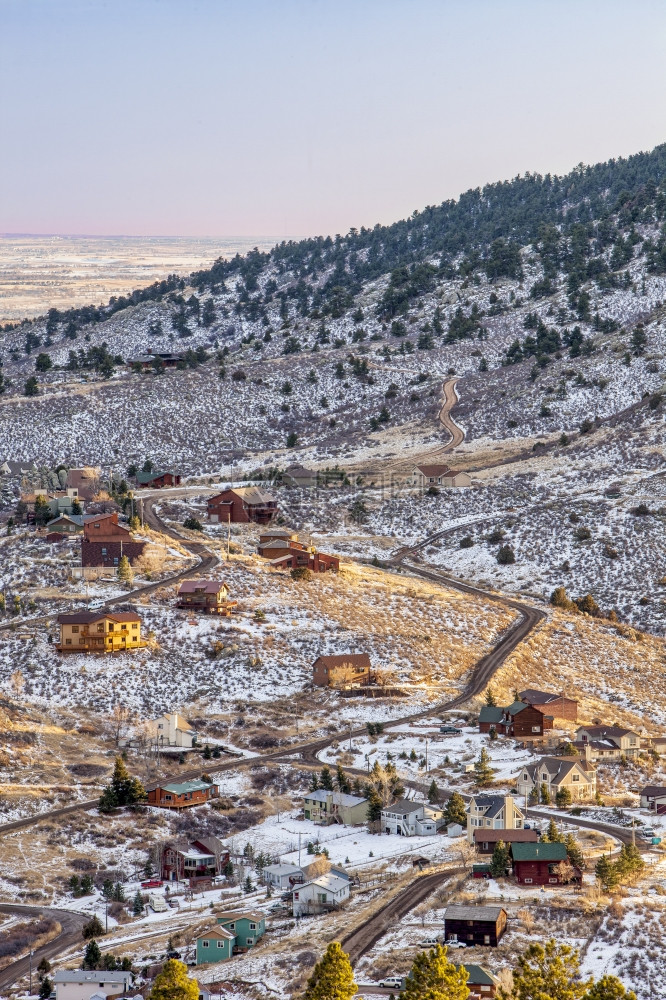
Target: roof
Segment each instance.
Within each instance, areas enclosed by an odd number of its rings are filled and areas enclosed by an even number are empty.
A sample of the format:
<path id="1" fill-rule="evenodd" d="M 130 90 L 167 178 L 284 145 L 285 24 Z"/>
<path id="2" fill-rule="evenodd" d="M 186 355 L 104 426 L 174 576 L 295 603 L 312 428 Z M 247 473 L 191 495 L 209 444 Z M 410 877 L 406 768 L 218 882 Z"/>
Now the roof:
<path id="1" fill-rule="evenodd" d="M 640 794 L 642 796 L 666 796 L 666 786 L 647 785 L 641 789 Z"/>
<path id="2" fill-rule="evenodd" d="M 591 735 L 604 738 L 611 737 L 620 737 L 628 735 L 639 735 L 634 731 L 623 727 L 610 725 L 593 725 L 591 726 L 580 726 L 575 732 L 586 732 Z"/>
<path id="3" fill-rule="evenodd" d="M 501 841 L 507 843 L 535 843 L 539 839 L 536 830 L 532 829 L 486 829 L 480 828 L 473 831 L 474 843 L 482 842 L 495 843 Z"/>
<path id="4" fill-rule="evenodd" d="M 394 813 L 410 813 L 415 812 L 423 808 L 427 803 L 410 800 L 402 799 L 390 805 L 386 806 L 381 812 Z"/>
<path id="5" fill-rule="evenodd" d="M 240 919 L 247 919 L 253 922 L 260 922 L 265 919 L 265 914 L 260 911 L 241 910 L 243 911 L 227 911 L 216 914 L 218 923 L 224 923 L 233 922 Z"/>
<path id="6" fill-rule="evenodd" d="M 46 528 L 56 523 L 65 521 L 70 522 L 82 527 L 86 523 L 91 520 L 96 520 L 96 515 L 68 514 L 61 513 L 47 523 Z"/>
<path id="7" fill-rule="evenodd" d="M 450 471 L 450 467 L 446 464 L 427 464 L 425 465 L 418 465 L 417 468 L 425 477 L 436 477 L 441 476 Z"/>
<path id="8" fill-rule="evenodd" d="M 541 842 L 537 843 L 513 843 L 511 846 L 511 853 L 514 861 L 534 861 L 557 862 L 564 861 L 567 856 L 567 851 L 564 843 L 554 842 Z"/>
<path id="9" fill-rule="evenodd" d="M 118 623 L 129 622 L 141 622 L 139 615 L 135 612 L 115 612 L 100 610 L 98 611 L 82 611 L 71 613 L 62 614 L 57 617 L 58 624 L 67 624 L 71 625 L 82 624 L 89 624 L 107 619 Z"/>
<path id="10" fill-rule="evenodd" d="M 467 983 L 473 985 L 498 985 L 498 979 L 492 975 L 480 966 L 467 963 L 457 967 L 464 968 L 468 973 L 468 978 Z"/>
<path id="11" fill-rule="evenodd" d="M 206 579 L 198 579 L 194 580 L 186 580 L 180 585 L 179 594 L 202 592 L 209 594 L 217 594 L 223 589 L 228 589 L 226 584 L 222 581 Z"/>
<path id="12" fill-rule="evenodd" d="M 514 716 L 518 714 L 522 711 L 528 707 L 527 703 L 520 701 L 514 701 L 506 710 L 509 715 Z"/>
<path id="13" fill-rule="evenodd" d="M 55 973 L 52 980 L 56 983 L 63 983 L 84 984 L 90 982 L 125 983 L 131 979 L 131 973 L 127 971 L 114 971 L 94 970 L 90 971 L 68 970 L 63 970 Z"/>
<path id="14" fill-rule="evenodd" d="M 347 665 L 371 668 L 370 656 L 366 653 L 355 654 L 349 653 L 342 654 L 320 655 L 315 661 L 314 666 L 319 663 L 330 668 L 342 667 Z"/>
<path id="15" fill-rule="evenodd" d="M 468 905 L 452 905 L 446 907 L 444 918 L 458 920 L 474 920 L 495 923 L 502 912 L 506 912 L 503 907 L 498 906 Z"/>
<path id="16" fill-rule="evenodd" d="M 545 705 L 555 701 L 571 701 L 575 703 L 575 699 L 570 699 L 563 695 L 546 692 L 535 689 L 527 689 L 518 693 L 520 699 L 532 705 L 541 704 Z"/>
<path id="17" fill-rule="evenodd" d="M 288 864 L 273 864 L 263 868 L 263 872 L 270 872 L 270 873 L 278 876 L 285 875 L 289 875 L 295 873 L 301 873 L 302 869 L 297 866 Z"/>
<path id="18" fill-rule="evenodd" d="M 219 499 L 227 494 L 233 494 L 241 499 L 246 503 L 252 505 L 258 505 L 277 502 L 275 497 L 268 492 L 258 487 L 240 487 L 222 491 L 214 496 L 209 498 L 209 503 L 213 501 L 224 502 Z"/>
<path id="19" fill-rule="evenodd" d="M 479 811 L 483 810 L 485 818 L 491 818 L 497 815 L 505 807 L 505 800 L 510 796 L 498 795 L 473 795 L 471 801 L 473 801 Z M 514 799 L 515 807 L 520 811 L 518 806 Z"/>
<path id="20" fill-rule="evenodd" d="M 178 795 L 200 790 L 208 789 L 212 787 L 210 783 L 205 782 L 201 780 L 193 780 L 180 783 L 174 782 L 156 786 L 162 790 L 172 792 Z"/>
<path id="21" fill-rule="evenodd" d="M 315 885 L 329 890 L 333 892 L 337 892 L 346 887 L 349 887 L 349 880 L 333 874 L 329 872 L 321 875 L 304 883 L 298 887 L 298 891 L 310 885 Z"/>
<path id="22" fill-rule="evenodd" d="M 544 767 L 551 776 L 551 779 L 557 778 L 562 779 L 575 767 L 580 767 L 584 774 L 586 770 L 581 760 L 575 757 L 544 757 L 535 763 L 525 765 L 522 770 L 526 770 L 532 778 Z"/>
<path id="23" fill-rule="evenodd" d="M 169 470 L 165 470 L 161 471 L 156 471 L 148 473 L 139 472 L 135 477 L 137 484 L 145 484 L 153 481 L 166 475 L 176 476 L 176 473 Z"/>
<path id="24" fill-rule="evenodd" d="M 296 463 L 287 467 L 284 473 L 290 476 L 306 476 L 311 477 L 316 475 L 316 472 L 308 469 L 301 464 Z"/>
<path id="25" fill-rule="evenodd" d="M 236 936 L 222 926 L 219 926 L 197 936 L 197 940 L 207 939 L 209 938 L 218 939 L 235 940 Z"/>
<path id="26" fill-rule="evenodd" d="M 503 715 L 503 711 L 500 707 L 494 706 L 483 706 L 479 713 L 479 723 L 499 723 L 501 720 Z"/>
<path id="27" fill-rule="evenodd" d="M 356 805 L 361 804 L 368 801 L 364 798 L 345 793 L 337 792 L 325 789 L 317 789 L 306 793 L 303 798 L 319 802 L 327 802 L 330 800 L 333 804 L 350 807 Z"/>

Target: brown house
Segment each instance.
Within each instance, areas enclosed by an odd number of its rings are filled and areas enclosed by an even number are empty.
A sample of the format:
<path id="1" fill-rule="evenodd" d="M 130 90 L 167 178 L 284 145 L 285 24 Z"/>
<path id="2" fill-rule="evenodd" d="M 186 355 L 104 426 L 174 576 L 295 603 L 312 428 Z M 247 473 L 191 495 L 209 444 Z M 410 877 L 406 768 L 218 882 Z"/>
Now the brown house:
<path id="1" fill-rule="evenodd" d="M 229 591 L 227 586 L 224 582 L 215 580 L 186 580 L 179 587 L 177 607 L 189 610 L 212 614 L 230 615 L 232 610 L 236 606 L 236 602 L 228 600 Z"/>
<path id="2" fill-rule="evenodd" d="M 61 652 L 93 652 L 104 653 L 144 647 L 146 643 L 141 640 L 141 619 L 136 612 L 81 611 L 75 613 L 59 615 L 57 620 L 60 627 L 60 637 L 55 649 Z"/>
<path id="3" fill-rule="evenodd" d="M 516 843 L 535 843 L 539 840 L 535 829 L 505 829 L 474 829 L 473 834 L 474 846 L 479 854 L 492 854 L 497 843 L 501 840 L 506 846 Z"/>
<path id="4" fill-rule="evenodd" d="M 167 783 L 148 790 L 147 797 L 148 804 L 169 809 L 180 809 L 189 808 L 209 801 L 219 796 L 219 787 L 215 784 L 211 784 L 198 779 L 181 783 L 175 782 Z"/>
<path id="5" fill-rule="evenodd" d="M 555 694 L 532 689 L 528 689 L 518 693 L 519 699 L 543 713 L 556 719 L 565 719 L 571 721 L 577 721 L 577 701 L 566 697 L 562 694 Z"/>
<path id="6" fill-rule="evenodd" d="M 565 844 L 561 843 L 515 843 L 511 845 L 510 851 L 513 862 L 513 871 L 516 881 L 521 884 L 548 885 L 554 885 L 563 884 L 564 880 L 561 873 L 560 865 L 567 860 L 567 852 Z M 577 872 L 576 878 L 580 879 L 580 872 Z"/>
<path id="7" fill-rule="evenodd" d="M 312 672 L 314 686 L 338 687 L 365 686 L 372 682 L 372 672 L 370 659 L 368 654 L 346 654 L 340 654 L 319 656 L 313 665 Z"/>
<path id="8" fill-rule="evenodd" d="M 133 541 L 130 530 L 118 523 L 118 513 L 114 512 L 86 518 L 83 528 L 83 537 L 81 545 L 82 566 L 100 566 L 117 567 L 123 554 L 133 564 L 144 552 L 146 543 Z"/>
<path id="9" fill-rule="evenodd" d="M 208 499 L 208 519 L 214 523 L 217 522 L 237 524 L 247 524 L 251 522 L 258 524 L 268 524 L 277 514 L 277 501 L 271 493 L 256 486 L 240 486 L 234 489 L 223 490 Z"/>
<path id="10" fill-rule="evenodd" d="M 498 906 L 453 905 L 446 908 L 444 918 L 445 940 L 453 939 L 464 943 L 468 946 L 478 945 L 496 947 L 505 931 L 507 923 L 507 914 L 505 908 Z"/>
<path id="11" fill-rule="evenodd" d="M 306 567 L 315 573 L 339 570 L 339 558 L 328 554 L 318 552 L 313 545 L 309 545 L 299 539 L 297 534 L 289 530 L 275 529 L 261 533 L 257 551 L 262 557 L 270 560 L 272 566 L 279 569 L 292 569 L 300 567 Z"/>
<path id="12" fill-rule="evenodd" d="M 488 972 L 480 966 L 472 964 L 465 963 L 464 967 L 468 973 L 467 986 L 471 1000 L 483 1000 L 496 997 L 499 987 L 499 981 L 495 976 Z"/>
<path id="13" fill-rule="evenodd" d="M 97 467 L 81 467 L 83 468 L 71 469 L 67 472 L 66 483 L 67 490 L 75 490 L 77 496 L 86 500 L 90 500 L 94 498 L 100 490 L 101 476 L 101 469 Z"/>
<path id="14" fill-rule="evenodd" d="M 493 706 L 484 706 L 479 713 L 479 730 L 483 733 L 489 733 L 492 728 L 499 735 L 510 736 L 518 738 L 531 739 L 537 738 L 553 728 L 553 717 L 545 714 L 541 711 L 522 701 L 517 701 L 505 708 L 500 708 Z"/>
<path id="15" fill-rule="evenodd" d="M 204 878 L 208 879 L 221 874 L 229 859 L 229 852 L 223 843 L 216 836 L 205 836 L 191 842 L 183 840 L 164 842 L 159 851 L 159 864 L 160 876 L 164 881 L 193 880 Z"/>
<path id="16" fill-rule="evenodd" d="M 138 473 L 136 477 L 137 487 L 155 489 L 177 486 L 181 484 L 181 476 L 173 472 L 168 472 L 164 472 Z"/>

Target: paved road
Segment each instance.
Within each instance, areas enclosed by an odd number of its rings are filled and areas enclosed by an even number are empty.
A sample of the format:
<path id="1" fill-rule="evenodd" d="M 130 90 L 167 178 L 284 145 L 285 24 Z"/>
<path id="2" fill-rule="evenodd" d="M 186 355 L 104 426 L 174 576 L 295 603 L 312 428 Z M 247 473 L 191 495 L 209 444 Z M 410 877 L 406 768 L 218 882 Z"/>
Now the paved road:
<path id="1" fill-rule="evenodd" d="M 42 958 L 51 959 L 69 947 L 82 942 L 82 927 L 90 918 L 86 915 L 75 913 L 71 911 L 17 904 L 0 904 L 0 912 L 5 913 L 22 915 L 31 920 L 41 916 L 58 921 L 62 928 L 61 933 L 50 942 L 35 951 L 32 958 L 33 980 L 33 989 L 36 981 L 36 969 Z M 26 957 L 12 964 L 0 972 L 0 991 L 7 989 L 20 979 L 29 974 L 30 966 L 30 958 Z"/>

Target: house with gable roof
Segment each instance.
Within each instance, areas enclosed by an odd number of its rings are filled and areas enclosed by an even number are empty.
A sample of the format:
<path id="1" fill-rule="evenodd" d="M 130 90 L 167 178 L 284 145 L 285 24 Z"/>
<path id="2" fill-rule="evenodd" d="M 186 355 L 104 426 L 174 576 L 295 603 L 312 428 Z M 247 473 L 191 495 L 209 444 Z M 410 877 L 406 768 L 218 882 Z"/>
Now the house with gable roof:
<path id="1" fill-rule="evenodd" d="M 576 731 L 574 746 L 580 751 L 584 752 L 589 760 L 619 760 L 623 757 L 637 757 L 641 751 L 641 738 L 638 733 L 620 726 L 610 725 L 592 725 L 579 727 Z"/>
<path id="2" fill-rule="evenodd" d="M 551 797 L 554 801 L 560 789 L 568 789 L 574 801 L 594 798 L 596 794 L 597 782 L 596 770 L 594 764 L 584 758 L 568 756 L 551 756 L 541 758 L 537 763 L 524 765 L 516 779 L 516 787 L 519 795 L 528 797 L 532 794 L 538 795 L 543 784 Z"/>
<path id="3" fill-rule="evenodd" d="M 207 502 L 207 515 L 209 520 L 214 523 L 255 523 L 264 524 L 269 523 L 277 513 L 278 507 L 276 498 L 262 487 L 245 487 L 229 488 L 209 498 Z"/>
<path id="4" fill-rule="evenodd" d="M 472 485 L 471 477 L 467 473 L 454 470 L 446 464 L 439 463 L 418 465 L 414 468 L 412 474 L 412 485 L 425 489 L 433 486 L 449 488 L 454 487 L 468 487 Z"/>
<path id="5" fill-rule="evenodd" d="M 475 794 L 471 797 L 467 810 L 467 836 L 469 843 L 473 843 L 475 838 L 475 832 L 479 830 L 524 830 L 524 814 L 518 806 L 514 795 Z"/>
<path id="6" fill-rule="evenodd" d="M 405 836 L 427 836 L 436 834 L 445 824 L 443 810 L 429 803 L 412 800 L 402 799 L 382 809 L 381 814 L 381 826 L 386 834 Z"/>

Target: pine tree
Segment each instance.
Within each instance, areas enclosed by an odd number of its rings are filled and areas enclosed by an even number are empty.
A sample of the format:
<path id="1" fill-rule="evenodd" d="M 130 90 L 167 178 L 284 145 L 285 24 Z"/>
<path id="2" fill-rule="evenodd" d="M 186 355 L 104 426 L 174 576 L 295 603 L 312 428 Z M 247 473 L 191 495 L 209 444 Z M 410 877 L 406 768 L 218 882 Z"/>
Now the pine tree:
<path id="1" fill-rule="evenodd" d="M 321 788 L 327 790 L 333 790 L 333 782 L 330 770 L 328 765 L 324 765 L 320 773 L 320 778 Z"/>
<path id="2" fill-rule="evenodd" d="M 313 973 L 308 982 L 304 996 L 304 1000 L 352 1000 L 357 991 L 357 985 L 354 980 L 354 974 L 347 954 L 343 951 L 339 942 L 331 942 L 322 958 L 315 966 Z"/>
<path id="3" fill-rule="evenodd" d="M 119 561 L 117 572 L 117 578 L 121 581 L 128 583 L 131 583 L 134 577 L 134 574 L 128 558 L 126 555 L 122 555 Z"/>
<path id="4" fill-rule="evenodd" d="M 82 935 L 85 940 L 93 939 L 104 934 L 104 927 L 96 914 L 82 927 Z"/>
<path id="5" fill-rule="evenodd" d="M 615 866 L 606 855 L 601 855 L 595 866 L 595 874 L 604 892 L 609 892 L 618 885 L 618 873 Z"/>
<path id="6" fill-rule="evenodd" d="M 492 878 L 505 877 L 509 863 L 509 850 L 505 843 L 501 840 L 496 843 L 491 859 L 490 867 Z"/>
<path id="7" fill-rule="evenodd" d="M 636 1000 L 636 994 L 632 991 L 627 991 L 619 979 L 611 975 L 605 975 L 590 988 L 582 1000 Z"/>
<path id="8" fill-rule="evenodd" d="M 465 828 L 467 824 L 467 815 L 465 802 L 460 793 L 454 791 L 444 807 L 444 814 L 447 824 L 456 823 Z"/>
<path id="9" fill-rule="evenodd" d="M 244 893 L 248 894 L 254 892 L 254 885 L 252 881 L 251 877 L 248 873 L 244 883 L 243 888 Z"/>
<path id="10" fill-rule="evenodd" d="M 542 782 L 540 788 L 540 803 L 548 805 L 551 801 L 550 793 L 547 784 L 544 782 Z"/>
<path id="11" fill-rule="evenodd" d="M 312 791 L 318 790 L 319 786 L 319 780 L 317 772 L 313 771 L 311 774 L 310 789 Z"/>
<path id="12" fill-rule="evenodd" d="M 556 843 L 564 843 L 564 838 L 558 829 L 555 820 L 551 818 L 546 832 L 542 835 L 541 839 L 543 842 Z"/>
<path id="13" fill-rule="evenodd" d="M 572 865 L 576 868 L 583 870 L 585 866 L 585 863 L 583 853 L 577 841 L 572 833 L 567 833 L 564 839 L 568 858 Z"/>
<path id="14" fill-rule="evenodd" d="M 401 1000 L 466 1000 L 471 994 L 466 984 L 470 974 L 464 966 L 457 966 L 448 960 L 445 948 L 438 944 L 433 950 L 419 953 L 415 959 L 404 989 L 400 994 Z"/>
<path id="15" fill-rule="evenodd" d="M 93 970 L 99 968 L 101 964 L 101 952 L 97 942 L 93 939 L 87 944 L 84 955 L 81 968 L 84 970 Z"/>
<path id="16" fill-rule="evenodd" d="M 439 802 L 439 790 L 437 786 L 436 781 L 433 779 L 429 787 L 428 792 L 428 801 L 432 804 Z"/>
<path id="17" fill-rule="evenodd" d="M 492 783 L 494 772 L 490 765 L 490 759 L 487 750 L 483 746 L 478 760 L 474 763 L 475 783 L 478 787 L 486 787 Z"/>
<path id="18" fill-rule="evenodd" d="M 197 981 L 188 977 L 186 964 L 176 959 L 168 959 L 164 965 L 162 972 L 155 978 L 152 989 L 149 995 L 150 1000 L 198 1000 L 199 994 L 199 987 Z"/>
<path id="19" fill-rule="evenodd" d="M 51 980 L 47 975 L 42 980 L 40 986 L 39 992 L 39 996 L 40 1000 L 47 1000 L 50 996 L 53 989 L 53 984 Z"/>
<path id="20" fill-rule="evenodd" d="M 131 805 L 146 799 L 146 793 L 139 779 L 131 777 L 121 756 L 117 756 L 115 760 L 114 770 L 111 782 L 111 787 L 120 806 Z"/>
<path id="21" fill-rule="evenodd" d="M 143 914 L 144 906 L 143 897 L 141 892 L 142 891 L 138 890 L 133 898 L 132 911 L 134 916 L 140 916 Z"/>
<path id="22" fill-rule="evenodd" d="M 368 803 L 367 818 L 369 822 L 379 821 L 381 818 L 381 814 L 383 806 L 382 800 L 376 788 L 374 786 L 369 789 L 367 795 Z"/>
<path id="23" fill-rule="evenodd" d="M 336 783 L 339 791 L 345 793 L 349 793 L 350 789 L 350 783 L 344 772 L 340 763 L 338 761 L 336 769 Z"/>
<path id="24" fill-rule="evenodd" d="M 592 980 L 582 981 L 578 979 L 579 971 L 579 959 L 578 952 L 567 945 L 557 945 L 554 940 L 550 940 L 544 945 L 533 943 L 518 960 L 518 968 L 514 970 L 512 1000 L 535 1000 L 541 998 L 552 1000 L 583 1000 L 588 989 L 592 984 Z"/>
<path id="25" fill-rule="evenodd" d="M 493 692 L 491 687 L 488 687 L 485 698 L 485 702 L 486 706 L 491 707 L 496 707 L 497 705 Z"/>

